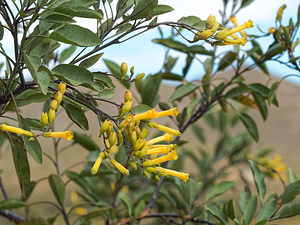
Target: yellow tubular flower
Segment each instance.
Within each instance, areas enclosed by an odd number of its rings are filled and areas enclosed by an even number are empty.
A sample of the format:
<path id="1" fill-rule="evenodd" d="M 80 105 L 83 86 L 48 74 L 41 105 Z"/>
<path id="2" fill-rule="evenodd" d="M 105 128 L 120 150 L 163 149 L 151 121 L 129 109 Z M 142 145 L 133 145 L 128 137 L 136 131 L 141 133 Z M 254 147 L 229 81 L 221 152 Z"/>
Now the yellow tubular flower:
<path id="1" fill-rule="evenodd" d="M 238 27 L 239 26 L 235 17 L 236 16 L 234 16 L 230 18 L 230 21 L 236 26 L 234 27 Z M 245 31 L 240 31 L 240 33 L 242 36 L 242 37 L 246 38 L 246 36 L 244 32 Z"/>
<path id="2" fill-rule="evenodd" d="M 170 153 L 168 152 L 172 149 L 171 148 L 165 147 L 161 147 L 159 148 L 153 148 L 148 150 L 146 154 L 148 155 L 151 154 L 164 153 L 162 154 Z"/>
<path id="3" fill-rule="evenodd" d="M 58 85 L 58 90 L 61 94 L 62 92 L 62 96 L 65 92 L 66 90 L 66 83 L 64 82 L 60 82 L 59 87 Z"/>
<path id="4" fill-rule="evenodd" d="M 246 39 L 244 38 L 235 39 L 225 38 L 224 40 L 223 38 L 224 44 L 225 45 L 229 45 L 233 44 L 242 45 L 244 46 L 246 42 Z"/>
<path id="5" fill-rule="evenodd" d="M 154 165 L 168 161 L 173 160 L 177 160 L 178 156 L 176 152 L 177 151 L 171 151 L 173 152 L 169 153 L 168 154 L 152 160 L 145 161 L 142 165 L 145 166 L 150 166 Z"/>
<path id="6" fill-rule="evenodd" d="M 158 129 L 159 130 L 164 131 L 164 132 L 172 134 L 176 136 L 180 136 L 182 134 L 179 131 L 165 126 L 158 124 L 154 122 L 149 122 L 148 125 L 149 127 Z"/>
<path id="7" fill-rule="evenodd" d="M 177 116 L 179 113 L 177 106 L 176 108 L 171 108 L 171 109 L 160 112 L 157 113 L 157 117 L 170 116 Z"/>
<path id="8" fill-rule="evenodd" d="M 171 134 L 167 133 L 168 134 L 165 134 L 156 138 L 152 139 L 148 141 L 147 142 L 148 145 L 152 145 L 158 142 L 165 141 L 169 141 L 173 140 L 173 138 Z"/>
<path id="9" fill-rule="evenodd" d="M 166 147 L 172 150 L 172 149 L 176 150 L 177 148 L 177 144 L 170 144 L 168 145 L 153 145 L 149 146 L 150 149 L 157 148 Z"/>
<path id="10" fill-rule="evenodd" d="M 135 115 L 133 119 L 134 121 L 141 120 L 148 120 L 156 118 L 158 114 L 156 110 L 157 109 L 153 109 L 148 111 L 147 111 L 143 113 L 137 114 Z"/>
<path id="11" fill-rule="evenodd" d="M 237 32 L 239 32 L 245 29 L 253 27 L 252 21 L 250 20 L 246 22 L 242 25 L 235 28 L 230 28 L 224 29 L 218 32 L 215 36 L 217 39 L 224 39 L 233 34 Z"/>
<path id="12" fill-rule="evenodd" d="M 168 169 L 167 169 L 160 167 L 154 167 L 161 173 L 166 174 L 177 177 L 181 179 L 185 182 L 188 180 L 189 176 L 189 174 L 187 173 L 180 172 Z"/>
<path id="13" fill-rule="evenodd" d="M 119 124 L 119 128 L 124 128 L 128 123 L 133 121 L 134 117 L 130 114 L 126 116 L 122 123 Z"/>
<path id="14" fill-rule="evenodd" d="M 35 135 L 32 132 L 24 130 L 20 128 L 11 126 L 4 124 L 0 124 L 0 128 L 2 131 L 6 131 L 19 134 L 32 137 Z"/>
<path id="15" fill-rule="evenodd" d="M 211 14 L 210 14 L 206 21 L 206 28 L 210 29 L 215 25 L 216 21 L 216 17 Z"/>
<path id="16" fill-rule="evenodd" d="M 67 140 L 69 140 L 73 139 L 73 132 L 71 131 L 66 131 L 64 132 L 47 132 L 42 135 L 45 137 L 52 137 L 63 138 Z"/>
<path id="17" fill-rule="evenodd" d="M 129 175 L 129 171 L 123 166 L 115 160 L 112 160 L 110 161 L 112 165 L 118 169 L 121 173 L 125 175 Z"/>
<path id="18" fill-rule="evenodd" d="M 94 175 L 97 173 L 100 166 L 103 158 L 100 156 L 102 156 L 101 153 L 100 153 L 92 168 L 91 169 L 91 174 Z"/>

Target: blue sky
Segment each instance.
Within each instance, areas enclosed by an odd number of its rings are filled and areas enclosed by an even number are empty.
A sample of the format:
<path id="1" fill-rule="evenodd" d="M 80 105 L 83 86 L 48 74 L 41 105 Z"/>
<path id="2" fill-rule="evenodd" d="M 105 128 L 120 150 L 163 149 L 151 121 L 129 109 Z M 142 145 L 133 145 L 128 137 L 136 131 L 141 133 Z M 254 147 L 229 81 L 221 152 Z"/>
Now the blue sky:
<path id="1" fill-rule="evenodd" d="M 158 72 L 161 67 L 165 48 L 157 44 L 152 43 L 151 40 L 160 37 L 157 29 L 154 29 L 124 43 L 105 48 L 103 58 L 112 60 L 118 63 L 127 62 L 130 67 L 134 64 L 136 73 L 145 72 L 146 74 Z M 257 25 L 266 32 L 270 26 L 274 26 L 275 17 L 278 8 L 284 3 L 288 5 L 284 13 L 283 24 L 286 24 L 291 16 L 295 22 L 296 19 L 299 0 L 256 0 L 252 4 L 241 11 L 237 17 L 238 22 L 241 24 L 250 19 L 254 22 L 254 28 L 247 33 L 258 34 Z M 205 20 L 211 12 L 220 22 L 220 17 L 218 12 L 222 7 L 222 0 L 212 0 L 208 1 L 200 0 L 160 0 L 159 3 L 169 5 L 173 7 L 174 11 L 160 17 L 160 21 L 175 21 L 184 16 L 195 15 Z M 297 72 L 277 63 L 268 63 L 268 67 L 271 73 L 278 77 L 282 77 L 288 74 L 294 74 Z M 202 65 L 198 62 L 194 61 L 188 75 L 187 80 L 201 79 L 203 73 Z M 178 63 L 172 72 L 180 74 L 185 64 L 185 55 L 179 53 L 171 50 L 171 55 L 179 57 Z M 2 44 L 8 52 L 12 54 L 9 46 L 13 46 L 12 40 L 6 32 Z M 95 27 L 92 23 L 82 19 L 78 19 L 78 23 L 83 26 L 91 29 Z M 260 43 L 265 50 L 272 41 L 272 37 L 264 38 Z M 101 62 L 92 69 L 105 71 L 107 70 L 103 63 Z M 290 78 L 289 80 L 300 85 L 300 79 L 296 78 Z M 170 28 L 162 28 L 169 35 Z M 296 55 L 300 55 L 300 46 L 296 50 Z M 252 46 L 248 44 L 243 48 L 248 49 Z M 233 47 L 221 47 L 226 50 Z M 3 57 L 0 57 L 0 61 L 3 61 Z M 179 40 L 184 42 L 183 38 Z"/>

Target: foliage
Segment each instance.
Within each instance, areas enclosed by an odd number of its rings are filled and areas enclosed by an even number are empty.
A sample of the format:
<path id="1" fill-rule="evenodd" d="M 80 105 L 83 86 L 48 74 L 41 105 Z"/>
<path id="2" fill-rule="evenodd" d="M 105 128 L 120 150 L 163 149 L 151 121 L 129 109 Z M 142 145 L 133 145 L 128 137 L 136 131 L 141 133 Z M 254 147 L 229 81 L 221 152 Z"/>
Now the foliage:
<path id="1" fill-rule="evenodd" d="M 26 0 L 14 1 L 1 0 L 0 5 L 1 20 L 0 29 L 0 41 L 8 34 L 13 40 L 13 46 L 0 45 L 0 52 L 5 59 L 0 77 L 0 148 L 10 147 L 20 188 L 20 198 L 9 198 L 0 176 L 0 187 L 3 197 L 0 203 L 0 215 L 17 224 L 98 224 L 100 220 L 106 224 L 146 224 L 151 217 L 155 224 L 214 224 L 259 225 L 300 214 L 300 203 L 295 200 L 300 190 L 300 181 L 290 168 L 288 179 L 285 173 L 287 168 L 278 155 L 270 159 L 271 149 L 263 148 L 254 154 L 252 141 L 259 142 L 259 131 L 250 111 L 258 110 L 265 121 L 272 105 L 278 107 L 276 93 L 281 83 L 287 76 L 268 85 L 260 82 L 251 83 L 247 81 L 245 72 L 258 68 L 268 77 L 269 72 L 265 62 L 276 61 L 299 72 L 299 57 L 295 55 L 295 49 L 300 41 L 296 38 L 300 22 L 299 11 L 297 22 L 291 20 L 287 26 L 281 23 L 286 4 L 277 11 L 275 26 L 259 35 L 250 35 L 254 23 L 250 20 L 239 26 L 236 17 L 238 13 L 251 4 L 254 0 L 223 0 L 222 21 L 218 21 L 212 14 L 205 21 L 195 16 L 186 16 L 174 22 L 158 22 L 158 16 L 173 11 L 171 6 L 159 4 L 156 0 Z M 152 29 L 158 29 L 162 36 L 152 41 L 166 48 L 165 59 L 159 72 L 151 74 L 136 74 L 133 66 L 129 69 L 125 61 L 120 65 L 109 59 L 103 60 L 109 71 L 99 71 L 97 64 L 109 46 L 124 42 Z M 60 159 L 62 151 L 67 151 L 75 145 L 89 151 L 85 161 L 77 162 L 62 172 Z M 30 177 L 30 157 L 43 166 L 43 159 L 48 158 L 57 170 L 36 181 Z M 53 202 L 45 201 L 33 202 L 30 197 L 36 193 L 37 187 L 42 180 L 47 180 L 54 198 Z M 21 107 L 34 105 L 33 103 L 44 103 L 43 112 L 40 118 L 23 118 Z M 200 59 L 204 69 L 201 80 L 187 81 L 186 77 L 193 62 Z M 56 118 L 64 111 L 72 125 L 76 125 L 81 132 L 69 130 L 74 128 L 69 126 L 63 131 L 56 131 Z M 177 85 L 166 103 L 160 99 L 159 91 L 165 81 L 175 81 Z M 178 51 L 185 55 L 187 61 L 180 75 L 173 72 L 177 59 L 170 55 L 170 50 Z M 86 134 L 90 127 L 86 112 L 92 112 L 97 117 L 92 119 L 99 128 L 99 137 L 96 141 Z M 283 184 L 283 193 L 269 193 L 265 180 L 266 176 L 277 179 Z M 193 150 L 181 137 L 190 127 L 201 145 Z M 35 214 L 34 208 L 44 204 L 52 205 L 58 213 L 43 215 Z M 206 146 L 207 139 L 205 130 L 213 130 L 218 134 L 214 148 Z M 41 138 L 53 138 L 54 151 L 52 156 L 39 142 Z M 122 103 L 115 100 L 117 81 L 126 88 Z M 272 36 L 273 42 L 264 53 L 257 39 Z M 162 125 L 150 120 L 167 115 L 173 124 Z M 80 17 L 94 24 L 95 28 L 79 26 L 77 21 Z M 238 133 L 233 133 L 233 128 L 242 123 L 246 130 Z M 252 172 L 253 181 L 245 177 L 243 166 Z M 185 173 L 188 164 L 194 165 L 195 172 Z M 220 72 L 231 68 L 229 77 L 222 77 Z M 164 26 L 171 27 L 170 36 L 160 28 Z M 108 111 L 104 103 L 114 107 L 114 114 Z M 70 143 L 61 147 L 61 137 Z M 68 183 L 74 183 L 79 189 L 74 190 Z M 73 168 L 79 165 L 83 165 L 81 172 Z M 157 129 L 159 133 L 153 134 L 150 128 Z M 7 50 L 14 49 L 13 57 Z M 203 118 L 204 124 L 195 123 Z M 282 61 L 286 55 L 289 62 Z M 227 175 L 233 172 L 237 177 Z M 247 49 L 246 42 L 252 45 Z"/>

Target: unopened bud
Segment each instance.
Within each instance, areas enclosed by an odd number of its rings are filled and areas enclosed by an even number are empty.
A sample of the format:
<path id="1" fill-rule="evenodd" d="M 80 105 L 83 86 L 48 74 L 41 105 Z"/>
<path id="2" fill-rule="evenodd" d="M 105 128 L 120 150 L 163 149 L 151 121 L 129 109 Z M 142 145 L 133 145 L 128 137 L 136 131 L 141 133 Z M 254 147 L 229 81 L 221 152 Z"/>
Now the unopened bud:
<path id="1" fill-rule="evenodd" d="M 121 62 L 120 70 L 122 75 L 122 79 L 124 79 L 126 76 L 126 72 L 127 74 L 128 68 L 127 63 L 123 62 L 122 64 Z"/>
<path id="2" fill-rule="evenodd" d="M 216 22 L 216 17 L 211 14 L 210 15 L 207 19 L 206 22 L 206 28 L 211 29 Z"/>
<path id="3" fill-rule="evenodd" d="M 139 154 L 139 157 L 142 158 L 146 155 L 148 150 L 148 146 L 146 145 L 144 145 L 144 146 L 141 150 Z"/>
<path id="4" fill-rule="evenodd" d="M 123 138 L 122 130 L 119 129 L 118 132 L 118 145 L 120 146 L 123 142 L 124 141 Z"/>
<path id="5" fill-rule="evenodd" d="M 157 175 L 155 175 L 154 178 L 158 183 L 160 181 L 160 177 Z"/>
<path id="6" fill-rule="evenodd" d="M 66 90 L 66 83 L 64 82 L 60 82 L 59 86 L 58 87 L 58 92 L 62 92 L 60 93 L 64 94 Z"/>
<path id="7" fill-rule="evenodd" d="M 100 128 L 100 132 L 99 136 L 100 136 L 108 130 L 109 126 L 110 123 L 112 123 L 108 120 L 105 120 L 102 124 Z"/>
<path id="8" fill-rule="evenodd" d="M 137 135 L 135 131 L 132 131 L 130 135 L 130 140 L 133 145 L 135 145 L 137 140 Z"/>
<path id="9" fill-rule="evenodd" d="M 61 101 L 62 101 L 63 95 L 61 92 L 57 92 L 55 95 L 55 100 L 56 100 L 58 105 L 60 105 Z"/>
<path id="10" fill-rule="evenodd" d="M 134 72 L 134 67 L 133 65 L 130 69 L 131 76 L 133 76 Z"/>
<path id="11" fill-rule="evenodd" d="M 134 147 L 134 151 L 137 151 L 143 147 L 145 143 L 145 139 L 138 139 L 135 144 Z"/>
<path id="12" fill-rule="evenodd" d="M 148 171 L 144 170 L 143 173 L 147 178 L 150 178 L 150 173 Z"/>
<path id="13" fill-rule="evenodd" d="M 150 173 L 156 173 L 159 171 L 153 167 L 146 167 L 145 169 Z"/>
<path id="14" fill-rule="evenodd" d="M 130 162 L 130 166 L 135 170 L 137 170 L 137 164 L 134 162 Z"/>
<path id="15" fill-rule="evenodd" d="M 45 112 L 43 112 L 41 116 L 40 122 L 43 130 L 44 130 L 44 128 L 48 123 L 48 114 Z"/>
<path id="16" fill-rule="evenodd" d="M 125 95 L 124 93 L 124 98 L 125 102 L 130 101 L 132 101 L 132 92 L 130 90 L 126 90 Z"/>
<path id="17" fill-rule="evenodd" d="M 49 121 L 49 126 L 51 127 L 53 122 L 54 122 L 56 114 L 54 109 L 51 109 L 50 108 L 48 117 Z"/>
<path id="18" fill-rule="evenodd" d="M 110 147 L 110 153 L 114 153 L 114 154 L 118 153 L 119 149 L 117 145 L 114 145 Z"/>
<path id="19" fill-rule="evenodd" d="M 56 100 L 52 100 L 52 102 L 50 104 L 50 109 L 54 109 L 56 112 L 58 108 L 58 104 Z"/>
<path id="20" fill-rule="evenodd" d="M 147 135 L 149 131 L 150 130 L 144 127 L 140 133 L 139 136 L 139 138 L 144 139 L 142 138 L 146 138 Z"/>
<path id="21" fill-rule="evenodd" d="M 130 111 L 133 103 L 132 101 L 126 101 L 124 105 L 123 105 L 121 110 L 121 114 L 125 115 L 126 113 Z"/>
<path id="22" fill-rule="evenodd" d="M 109 137 L 109 142 L 110 146 L 113 146 L 117 141 L 117 137 L 116 132 L 111 132 L 110 136 Z"/>
<path id="23" fill-rule="evenodd" d="M 145 73 L 141 73 L 138 75 L 137 76 L 135 79 L 137 81 L 139 81 L 143 79 L 145 75 Z"/>

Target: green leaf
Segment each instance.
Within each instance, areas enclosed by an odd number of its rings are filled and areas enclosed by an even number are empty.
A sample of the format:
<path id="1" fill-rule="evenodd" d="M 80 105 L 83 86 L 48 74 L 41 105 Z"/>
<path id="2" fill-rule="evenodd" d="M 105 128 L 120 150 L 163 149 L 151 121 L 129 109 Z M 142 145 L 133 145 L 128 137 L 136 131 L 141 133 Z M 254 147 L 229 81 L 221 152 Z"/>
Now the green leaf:
<path id="1" fill-rule="evenodd" d="M 48 93 L 48 88 L 50 83 L 52 79 L 52 75 L 51 73 L 46 67 L 42 66 L 38 68 L 39 69 L 37 73 L 37 82 L 40 88 L 42 93 L 45 95 Z"/>
<path id="2" fill-rule="evenodd" d="M 300 181 L 296 181 L 287 185 L 282 196 L 282 204 L 285 204 L 291 202 L 294 198 L 295 200 L 296 196 L 300 193 Z"/>
<path id="3" fill-rule="evenodd" d="M 235 98 L 240 96 L 248 92 L 249 90 L 247 86 L 243 85 L 241 86 L 235 87 L 231 89 L 225 94 L 225 98 Z"/>
<path id="4" fill-rule="evenodd" d="M 0 210 L 13 209 L 26 206 L 26 203 L 20 200 L 16 199 L 7 199 L 0 202 Z"/>
<path id="5" fill-rule="evenodd" d="M 242 8 L 243 8 L 251 4 L 254 0 L 242 0 L 241 7 Z"/>
<path id="6" fill-rule="evenodd" d="M 0 42 L 3 38 L 4 34 L 4 26 L 3 28 L 1 21 L 0 24 Z"/>
<path id="7" fill-rule="evenodd" d="M 212 205 L 204 207 L 214 216 L 225 225 L 228 225 L 228 221 L 226 216 L 223 212 L 223 211 L 218 208 L 218 207 L 214 205 Z"/>
<path id="8" fill-rule="evenodd" d="M 132 112 L 135 114 L 142 113 L 148 111 L 152 109 L 150 106 L 142 104 L 139 105 L 132 108 Z"/>
<path id="9" fill-rule="evenodd" d="M 99 148 L 95 142 L 88 136 L 86 134 L 82 134 L 78 132 L 74 131 L 73 130 L 74 141 L 86 149 L 90 151 L 98 151 L 99 149 Z"/>
<path id="10" fill-rule="evenodd" d="M 76 86 L 93 82 L 93 74 L 85 68 L 73 65 L 67 64 L 61 64 L 52 69 L 52 73 L 60 79 L 68 83 L 69 84 L 74 85 Z"/>
<path id="11" fill-rule="evenodd" d="M 249 189 L 248 189 L 245 191 L 240 193 L 239 199 L 239 203 L 241 211 L 243 214 L 245 211 L 245 209 L 247 205 L 247 203 L 249 200 L 251 196 L 251 192 L 250 194 Z"/>
<path id="12" fill-rule="evenodd" d="M 113 90 L 109 89 L 106 89 L 102 90 L 102 91 L 98 93 L 98 96 L 103 99 L 110 99 L 114 98 L 114 96 L 115 94 Z"/>
<path id="13" fill-rule="evenodd" d="M 158 0 L 136 0 L 136 4 L 133 10 L 133 11 L 130 16 L 127 17 L 131 20 L 134 20 L 146 18 L 151 15 L 152 12 L 158 4 Z M 126 18 L 125 19 L 126 21 Z"/>
<path id="14" fill-rule="evenodd" d="M 201 102 L 202 98 L 198 97 L 197 97 L 193 99 L 189 102 L 188 106 L 187 111 L 188 116 L 192 116 L 193 113 L 196 108 Z"/>
<path id="15" fill-rule="evenodd" d="M 140 215 L 145 208 L 146 206 L 146 204 L 144 200 L 140 200 L 142 201 L 138 201 L 138 203 L 134 208 L 134 216 L 137 217 Z"/>
<path id="16" fill-rule="evenodd" d="M 297 203 L 291 203 L 283 207 L 280 212 L 278 216 L 275 216 L 274 220 L 275 219 L 281 219 L 294 216 L 299 215 L 300 215 L 300 202 L 295 202 Z"/>
<path id="17" fill-rule="evenodd" d="M 193 124 L 191 127 L 194 133 L 202 143 L 205 143 L 206 141 L 203 129 L 198 125 L 197 124 Z"/>
<path id="18" fill-rule="evenodd" d="M 133 205 L 132 201 L 125 193 L 121 192 L 119 195 L 119 197 L 123 203 L 127 206 L 128 211 L 128 215 L 130 216 L 132 215 Z"/>
<path id="19" fill-rule="evenodd" d="M 41 59 L 35 56 L 31 56 L 31 57 L 26 54 L 24 54 L 24 60 L 32 77 L 37 84 L 38 84 L 41 89 L 42 93 L 46 95 L 47 93 L 48 87 L 51 80 L 51 79 L 48 73 L 44 70 L 38 71 L 41 64 Z"/>
<path id="20" fill-rule="evenodd" d="M 35 137 L 34 140 L 28 140 L 31 138 L 23 135 L 22 138 L 24 142 L 24 145 L 27 150 L 33 158 L 38 164 L 41 164 L 42 162 L 42 150 L 40 145 L 37 139 Z M 18 118 L 19 120 L 19 125 L 22 129 L 30 131 L 30 129 L 25 119 L 24 119 L 20 114 Z"/>
<path id="21" fill-rule="evenodd" d="M 290 168 L 288 168 L 289 176 L 289 184 L 299 180 L 297 176 L 294 171 Z"/>
<path id="22" fill-rule="evenodd" d="M 173 101 L 179 100 L 184 97 L 195 91 L 198 87 L 199 86 L 194 84 L 188 83 L 190 84 L 183 85 L 175 89 L 175 90 L 171 96 L 170 95 L 169 101 L 171 102 L 175 102 Z"/>
<path id="23" fill-rule="evenodd" d="M 101 54 L 97 54 L 86 59 L 82 61 L 79 65 L 80 66 L 86 68 L 88 68 L 92 66 L 96 63 L 97 63 L 99 59 L 100 59 L 103 54 L 104 53 L 99 53 Z"/>
<path id="24" fill-rule="evenodd" d="M 206 28 L 206 22 L 201 20 L 201 19 L 195 16 L 186 16 L 188 17 L 183 17 L 177 21 L 179 22 L 177 23 L 182 23 L 187 24 L 187 25 L 196 27 L 201 29 Z"/>
<path id="25" fill-rule="evenodd" d="M 264 98 L 259 94 L 254 93 L 252 94 L 255 101 L 258 107 L 260 112 L 263 119 L 266 120 L 268 115 L 268 110 L 267 105 Z"/>
<path id="26" fill-rule="evenodd" d="M 249 225 L 253 218 L 254 218 L 257 207 L 257 198 L 254 194 L 254 196 L 250 196 L 252 197 L 247 201 L 247 205 L 246 205 L 243 213 L 243 217 L 245 224 L 245 225 Z"/>
<path id="27" fill-rule="evenodd" d="M 13 158 L 14 164 L 18 178 L 20 186 L 22 193 L 23 197 L 26 194 L 28 186 L 30 182 L 30 169 L 28 159 L 26 154 L 26 150 L 22 147 L 22 144 L 20 147 L 19 143 L 14 143 L 10 138 L 10 146 L 11 144 Z"/>
<path id="28" fill-rule="evenodd" d="M 152 40 L 152 42 L 157 43 L 169 48 L 179 51 L 183 52 L 187 52 L 188 51 L 188 47 L 182 43 L 171 39 L 156 39 Z"/>
<path id="29" fill-rule="evenodd" d="M 142 102 L 140 103 L 147 105 L 151 107 L 153 107 L 156 105 L 158 96 L 158 92 L 161 82 L 161 78 L 162 80 L 161 74 L 157 74 L 155 75 L 150 75 L 145 78 L 147 79 L 144 79 L 143 84 L 144 87 L 151 87 L 149 88 L 143 88 L 142 93 Z"/>
<path id="30" fill-rule="evenodd" d="M 75 25 L 67 24 L 57 29 L 50 34 L 50 38 L 64 43 L 76 45 L 76 46 L 87 47 L 96 46 L 101 44 L 101 42 L 97 35 L 92 32 L 88 29 Z"/>
<path id="31" fill-rule="evenodd" d="M 120 66 L 114 62 L 109 60 L 105 60 L 105 59 L 103 60 L 105 64 L 113 75 L 118 76 L 120 79 L 122 76 L 120 69 Z M 120 83 L 128 89 L 130 88 L 130 83 L 123 80 L 120 80 Z"/>
<path id="32" fill-rule="evenodd" d="M 218 71 L 224 70 L 226 68 L 230 65 L 236 60 L 237 56 L 236 52 L 228 52 L 228 53 L 224 55 L 220 62 L 219 61 Z"/>
<path id="33" fill-rule="evenodd" d="M 41 17 L 42 20 L 46 20 L 47 22 L 54 23 L 59 23 L 64 24 L 71 23 L 75 23 L 76 21 L 72 19 L 73 18 L 66 15 L 59 13 L 52 12 L 51 14 L 44 17 Z"/>
<path id="34" fill-rule="evenodd" d="M 207 201 L 224 193 L 235 185 L 235 182 L 227 181 L 223 181 L 225 182 L 222 182 L 212 187 L 208 192 L 205 199 Z"/>
<path id="35" fill-rule="evenodd" d="M 63 14 L 73 16 L 87 18 L 99 19 L 99 20 L 103 19 L 103 12 L 100 10 L 94 10 L 90 9 L 86 6 L 78 6 L 80 5 L 75 6 L 71 6 L 67 4 L 64 5 L 56 8 L 55 11 Z"/>
<path id="36" fill-rule="evenodd" d="M 93 73 L 94 79 L 95 80 L 98 82 L 103 83 L 106 87 L 114 89 L 115 87 L 115 86 L 112 81 L 110 77 L 109 76 L 105 74 L 99 73 L 95 72 L 97 73 Z"/>
<path id="37" fill-rule="evenodd" d="M 278 200 L 277 196 L 276 194 L 272 194 L 263 205 L 260 210 L 257 216 L 256 221 L 257 223 L 263 221 L 268 221 L 274 213 L 276 209 L 277 200 Z"/>
<path id="38" fill-rule="evenodd" d="M 163 14 L 170 12 L 174 10 L 173 8 L 167 5 L 158 5 L 153 9 L 152 14 L 152 16 L 155 16 Z"/>
<path id="39" fill-rule="evenodd" d="M 247 86 L 253 91 L 251 92 L 255 92 L 261 95 L 262 97 L 267 98 L 269 97 L 270 93 L 270 89 L 264 85 L 259 83 L 253 83 Z"/>
<path id="40" fill-rule="evenodd" d="M 111 209 L 111 207 L 105 207 L 98 209 L 94 211 L 88 213 L 88 214 L 81 216 L 81 220 L 88 221 L 92 219 L 100 216 L 107 212 L 107 211 Z"/>
<path id="41" fill-rule="evenodd" d="M 89 128 L 88 121 L 84 113 L 81 108 L 78 107 L 72 104 L 68 103 L 65 101 L 63 101 L 62 104 L 69 118 L 77 125 L 83 130 L 88 130 Z"/>
<path id="42" fill-rule="evenodd" d="M 52 191 L 56 199 L 61 206 L 64 206 L 65 191 L 65 187 L 64 183 L 58 176 L 54 175 L 50 175 L 48 178 L 49 183 Z"/>
<path id="43" fill-rule="evenodd" d="M 62 52 L 59 59 L 59 63 L 61 63 L 65 61 L 67 59 L 75 52 L 76 48 L 76 46 L 72 45 L 70 46 L 62 51 Z"/>
<path id="44" fill-rule="evenodd" d="M 258 130 L 255 122 L 248 114 L 244 113 L 240 113 L 239 116 L 239 117 L 250 134 L 254 139 L 257 143 L 259 139 L 259 137 Z"/>
<path id="45" fill-rule="evenodd" d="M 257 191 L 258 191 L 261 201 L 263 201 L 263 199 L 266 193 L 266 188 L 264 180 L 264 174 L 260 171 L 255 162 L 254 162 L 250 160 L 249 161 L 251 169 L 254 179 Z"/>
<path id="46" fill-rule="evenodd" d="M 172 73 L 168 72 L 170 73 L 162 73 L 162 79 L 166 80 L 181 81 L 182 81 L 183 77 L 180 75 Z"/>

